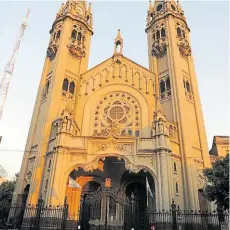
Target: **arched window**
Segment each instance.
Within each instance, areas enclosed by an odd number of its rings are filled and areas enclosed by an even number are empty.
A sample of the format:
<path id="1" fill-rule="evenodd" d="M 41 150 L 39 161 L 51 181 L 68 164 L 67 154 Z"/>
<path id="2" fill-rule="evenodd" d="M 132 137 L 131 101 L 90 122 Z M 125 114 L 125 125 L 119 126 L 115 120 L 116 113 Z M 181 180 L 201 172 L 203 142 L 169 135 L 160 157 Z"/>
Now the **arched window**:
<path id="1" fill-rule="evenodd" d="M 135 136 L 138 137 L 139 137 L 139 130 L 136 130 L 135 132 Z"/>
<path id="2" fill-rule="evenodd" d="M 189 82 L 187 80 L 186 85 L 186 89 L 190 94 L 191 91 Z"/>
<path id="3" fill-rule="evenodd" d="M 121 42 L 119 41 L 117 41 L 115 45 L 116 52 L 121 52 Z"/>
<path id="4" fill-rule="evenodd" d="M 88 23 L 90 18 L 88 14 L 87 16 L 87 21 Z"/>
<path id="5" fill-rule="evenodd" d="M 75 83 L 73 82 L 71 82 L 69 88 L 69 92 L 72 94 L 74 94 L 75 88 Z"/>
<path id="6" fill-rule="evenodd" d="M 132 130 L 128 130 L 128 135 L 132 136 L 130 135 L 132 135 Z"/>
<path id="7" fill-rule="evenodd" d="M 71 38 L 74 39 L 76 39 L 77 35 L 77 31 L 74 29 L 71 34 Z"/>
<path id="8" fill-rule="evenodd" d="M 160 83 L 160 91 L 161 93 L 165 92 L 165 83 L 166 82 L 162 81 Z"/>
<path id="9" fill-rule="evenodd" d="M 56 38 L 57 39 L 59 39 L 61 34 L 61 33 L 60 29 L 57 33 Z"/>
<path id="10" fill-rule="evenodd" d="M 159 4 L 157 7 L 157 11 L 160 11 L 162 8 L 162 4 Z"/>
<path id="11" fill-rule="evenodd" d="M 166 32 L 164 28 L 162 28 L 161 31 L 161 37 L 166 37 Z"/>
<path id="12" fill-rule="evenodd" d="M 160 31 L 157 31 L 156 34 L 156 38 L 159 39 L 160 37 Z"/>
<path id="13" fill-rule="evenodd" d="M 52 168 L 51 167 L 51 159 L 49 160 L 48 169 Z"/>
<path id="14" fill-rule="evenodd" d="M 178 26 L 177 31 L 177 36 L 179 37 L 183 36 L 181 34 L 181 30 Z"/>
<path id="15" fill-rule="evenodd" d="M 170 80 L 168 77 L 166 80 L 166 90 L 167 90 L 171 89 Z"/>
<path id="16" fill-rule="evenodd" d="M 82 36 L 81 32 L 79 32 L 77 38 L 78 41 L 81 41 Z"/>
<path id="17" fill-rule="evenodd" d="M 56 37 L 56 31 L 53 35 L 53 41 Z"/>
<path id="18" fill-rule="evenodd" d="M 185 33 L 183 29 L 181 32 L 182 33 L 182 37 L 185 38 Z"/>
<path id="19" fill-rule="evenodd" d="M 175 162 L 174 163 L 174 173 L 177 173 L 177 166 Z"/>
<path id="20" fill-rule="evenodd" d="M 49 188 L 48 187 L 48 180 L 47 178 L 45 185 L 45 189 Z"/>
<path id="21" fill-rule="evenodd" d="M 68 79 L 64 79 L 62 89 L 66 91 L 68 90 L 69 83 Z"/>
<path id="22" fill-rule="evenodd" d="M 154 42 L 156 39 L 156 34 L 154 32 L 153 37 Z"/>
<path id="23" fill-rule="evenodd" d="M 176 194 L 179 194 L 179 189 L 177 181 L 176 184 Z"/>

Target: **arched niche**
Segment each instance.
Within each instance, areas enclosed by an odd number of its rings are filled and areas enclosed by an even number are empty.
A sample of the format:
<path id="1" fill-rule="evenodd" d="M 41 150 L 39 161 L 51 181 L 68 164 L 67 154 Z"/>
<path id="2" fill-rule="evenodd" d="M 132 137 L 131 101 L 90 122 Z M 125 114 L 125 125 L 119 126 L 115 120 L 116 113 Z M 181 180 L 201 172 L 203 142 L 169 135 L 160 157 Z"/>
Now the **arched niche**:
<path id="1" fill-rule="evenodd" d="M 146 99 L 144 95 L 142 95 L 139 91 L 134 88 L 131 87 L 124 84 L 113 84 L 101 88 L 101 89 L 94 92 L 94 94 L 89 97 L 84 106 L 82 117 L 82 136 L 90 136 L 92 131 L 91 131 L 90 127 L 92 126 L 94 118 L 94 114 L 93 112 L 95 109 L 95 105 L 100 101 L 103 96 L 111 92 L 123 92 L 129 94 L 136 99 L 136 101 L 140 104 L 141 108 L 141 130 L 140 132 L 143 137 L 150 137 L 151 133 L 151 128 L 150 128 L 152 120 L 152 115 L 150 110 Z"/>

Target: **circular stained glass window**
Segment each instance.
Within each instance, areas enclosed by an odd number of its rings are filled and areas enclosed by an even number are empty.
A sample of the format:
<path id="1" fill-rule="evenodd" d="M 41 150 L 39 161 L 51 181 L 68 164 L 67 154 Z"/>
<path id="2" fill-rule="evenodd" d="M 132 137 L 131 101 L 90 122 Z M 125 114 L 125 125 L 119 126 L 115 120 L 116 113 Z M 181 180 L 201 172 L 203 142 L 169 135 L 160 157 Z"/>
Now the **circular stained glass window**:
<path id="1" fill-rule="evenodd" d="M 116 105 L 117 106 L 112 107 L 109 112 L 110 117 L 114 120 L 120 120 L 124 117 L 125 113 L 124 109 L 120 106 Z"/>

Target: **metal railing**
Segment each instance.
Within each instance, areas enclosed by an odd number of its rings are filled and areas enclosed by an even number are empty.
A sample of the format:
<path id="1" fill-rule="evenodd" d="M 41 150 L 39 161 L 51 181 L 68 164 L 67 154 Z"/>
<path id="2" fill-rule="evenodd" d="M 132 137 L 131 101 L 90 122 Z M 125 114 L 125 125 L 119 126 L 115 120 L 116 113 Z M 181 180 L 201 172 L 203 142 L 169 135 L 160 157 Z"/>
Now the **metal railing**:
<path id="1" fill-rule="evenodd" d="M 177 230 L 225 230 L 229 229 L 229 213 L 220 209 L 214 212 L 205 212 L 181 210 L 179 207 L 172 203 L 170 211 L 164 210 L 159 211 L 149 208 L 141 208 L 133 196 L 130 203 L 126 208 L 127 209 L 124 213 L 124 226 L 119 228 L 123 230 Z M 0 206 L 0 229 L 17 229 L 43 230 L 47 229 L 64 230 L 84 229 L 78 227 L 82 225 L 81 220 L 78 221 L 71 218 L 68 212 L 68 205 L 66 200 L 62 206 L 44 206 L 44 201 L 40 198 L 38 201 L 37 205 L 17 206 Z M 115 225 L 113 229 L 119 229 Z M 93 229 L 97 230 L 100 229 L 96 227 Z"/>

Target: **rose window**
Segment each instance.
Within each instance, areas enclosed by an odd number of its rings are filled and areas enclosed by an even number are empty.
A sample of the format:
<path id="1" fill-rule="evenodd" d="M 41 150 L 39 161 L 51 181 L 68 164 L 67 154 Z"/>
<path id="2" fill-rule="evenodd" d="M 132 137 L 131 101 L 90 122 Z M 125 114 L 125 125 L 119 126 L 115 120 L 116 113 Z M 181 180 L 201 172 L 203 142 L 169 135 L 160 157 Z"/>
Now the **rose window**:
<path id="1" fill-rule="evenodd" d="M 111 108 L 109 114 L 112 119 L 118 121 L 122 119 L 124 117 L 125 113 L 124 109 L 120 106 L 115 106 Z"/>
<path id="2" fill-rule="evenodd" d="M 96 106 L 94 114 L 94 126 L 93 135 L 98 136 L 107 136 L 111 135 L 122 136 L 130 136 L 135 135 L 135 132 L 139 134 L 140 124 L 140 106 L 136 99 L 130 95 L 126 93 L 120 92 L 114 92 L 103 96 Z"/>

